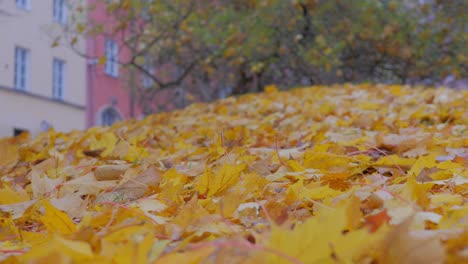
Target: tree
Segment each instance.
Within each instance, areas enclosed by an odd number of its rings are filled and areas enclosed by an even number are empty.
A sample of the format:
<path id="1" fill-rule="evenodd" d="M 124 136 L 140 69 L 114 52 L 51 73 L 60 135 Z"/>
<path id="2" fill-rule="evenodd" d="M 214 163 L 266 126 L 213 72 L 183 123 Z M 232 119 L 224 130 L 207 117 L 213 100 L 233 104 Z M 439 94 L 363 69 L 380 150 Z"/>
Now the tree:
<path id="1" fill-rule="evenodd" d="M 221 96 L 261 91 L 266 84 L 274 83 L 285 88 L 300 85 L 345 82 L 365 82 L 408 83 L 430 78 L 433 83 L 450 74 L 465 77 L 467 70 L 467 58 L 464 49 L 467 22 L 463 12 L 467 7 L 466 1 L 426 1 L 422 4 L 403 0 L 362 0 L 358 1 L 292 0 L 235 0 L 127 0 L 111 1 L 97 0 L 95 5 L 89 6 L 89 11 L 104 5 L 112 19 L 112 23 L 94 20 L 76 23 L 74 34 L 100 34 L 104 32 L 119 37 L 128 56 L 122 57 L 120 63 L 126 67 L 132 76 L 142 75 L 152 89 L 141 89 L 142 83 L 132 83 L 132 87 L 137 87 L 138 96 L 149 112 L 157 110 L 152 100 L 158 92 L 177 89 L 185 100 L 180 105 L 188 103 L 193 96 L 200 100 L 209 101 Z"/>

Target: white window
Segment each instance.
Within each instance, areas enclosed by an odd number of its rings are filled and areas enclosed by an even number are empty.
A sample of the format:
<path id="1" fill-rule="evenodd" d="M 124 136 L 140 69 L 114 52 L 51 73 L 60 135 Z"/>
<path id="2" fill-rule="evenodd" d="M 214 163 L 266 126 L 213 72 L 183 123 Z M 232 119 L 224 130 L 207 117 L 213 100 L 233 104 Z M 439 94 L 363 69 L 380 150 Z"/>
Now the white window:
<path id="1" fill-rule="evenodd" d="M 108 39 L 105 43 L 105 54 L 106 58 L 105 69 L 105 73 L 111 76 L 116 77 L 118 76 L 119 67 L 118 62 L 118 55 L 119 53 L 118 46 L 117 42 Z"/>
<path id="2" fill-rule="evenodd" d="M 66 0 L 54 0 L 53 12 L 53 16 L 54 20 L 55 21 L 61 24 L 66 24 L 67 20 L 67 9 Z"/>
<path id="3" fill-rule="evenodd" d="M 16 0 L 16 4 L 17 8 L 20 8 L 25 10 L 29 10 L 31 9 L 31 5 L 30 0 Z"/>
<path id="4" fill-rule="evenodd" d="M 28 91 L 29 81 L 30 54 L 29 50 L 20 47 L 16 47 L 15 50 L 15 72 L 14 85 L 15 89 L 23 91 Z"/>
<path id="5" fill-rule="evenodd" d="M 64 61 L 59 59 L 54 59 L 53 62 L 53 98 L 55 99 L 62 100 L 64 99 L 65 81 L 65 65 L 66 65 Z"/>
<path id="6" fill-rule="evenodd" d="M 150 55 L 148 53 L 144 58 L 144 62 L 143 67 L 145 71 L 152 75 L 153 73 L 154 75 L 154 68 L 153 61 Z M 153 85 L 153 79 L 145 73 L 141 73 L 142 75 L 142 84 L 144 88 L 151 88 Z"/>

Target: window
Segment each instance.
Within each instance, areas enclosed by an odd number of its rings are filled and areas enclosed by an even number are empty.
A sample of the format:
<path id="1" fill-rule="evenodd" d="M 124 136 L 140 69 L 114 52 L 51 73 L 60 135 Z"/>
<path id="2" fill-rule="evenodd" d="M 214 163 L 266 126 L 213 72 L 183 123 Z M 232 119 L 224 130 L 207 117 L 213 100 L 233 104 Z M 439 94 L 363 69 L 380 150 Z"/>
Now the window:
<path id="1" fill-rule="evenodd" d="M 144 58 L 144 62 L 143 66 L 144 70 L 151 74 L 154 74 L 154 68 L 153 61 L 150 55 L 148 53 Z M 144 88 L 151 88 L 153 85 L 153 79 L 145 73 L 142 73 L 142 84 Z"/>
<path id="2" fill-rule="evenodd" d="M 53 16 L 54 20 L 55 21 L 61 24 L 66 24 L 67 20 L 67 9 L 66 0 L 54 0 L 53 12 Z"/>
<path id="3" fill-rule="evenodd" d="M 16 47 L 15 50 L 15 72 L 14 85 L 15 89 L 23 91 L 27 91 L 28 90 L 29 82 L 29 72 L 30 54 L 29 50 L 20 47 Z"/>
<path id="4" fill-rule="evenodd" d="M 101 112 L 101 122 L 100 122 L 102 126 L 110 126 L 116 122 L 117 122 L 123 119 L 121 117 L 117 110 L 113 107 L 109 107 L 107 108 Z"/>
<path id="5" fill-rule="evenodd" d="M 30 0 L 16 0 L 16 4 L 17 8 L 20 8 L 25 10 L 29 10 L 31 9 L 31 5 Z"/>
<path id="6" fill-rule="evenodd" d="M 13 131 L 13 136 L 16 136 L 14 137 L 21 135 L 23 133 L 28 133 L 28 130 L 20 128 L 14 128 Z"/>
<path id="7" fill-rule="evenodd" d="M 118 64 L 118 55 L 119 51 L 118 50 L 118 46 L 116 42 L 112 40 L 106 40 L 105 45 L 105 54 L 106 58 L 105 69 L 105 73 L 111 76 L 116 77 L 118 76 L 119 65 Z"/>
<path id="8" fill-rule="evenodd" d="M 65 63 L 63 60 L 55 59 L 53 61 L 53 98 L 56 99 L 62 100 L 64 99 L 65 79 Z"/>
<path id="9" fill-rule="evenodd" d="M 144 21 L 150 21 L 152 18 L 152 16 L 149 10 L 150 10 L 151 5 L 153 4 L 152 1 L 148 0 L 142 0 L 141 6 L 142 4 L 141 16 Z"/>

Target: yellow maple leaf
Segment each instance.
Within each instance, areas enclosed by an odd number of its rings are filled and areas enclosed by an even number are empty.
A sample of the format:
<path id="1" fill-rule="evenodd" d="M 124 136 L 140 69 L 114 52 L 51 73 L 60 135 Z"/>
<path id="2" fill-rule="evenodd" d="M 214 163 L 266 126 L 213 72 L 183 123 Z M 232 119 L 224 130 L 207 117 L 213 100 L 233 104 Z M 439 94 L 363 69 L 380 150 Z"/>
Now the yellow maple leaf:
<path id="1" fill-rule="evenodd" d="M 155 240 L 154 236 L 155 236 L 153 228 L 145 225 L 141 225 L 137 226 L 134 226 L 119 228 L 110 231 L 110 234 L 106 235 L 102 240 L 102 244 L 101 255 L 112 259 L 114 263 L 147 263 L 151 248 Z"/>
<path id="2" fill-rule="evenodd" d="M 302 179 L 289 186 L 286 192 L 286 201 L 291 202 L 304 199 L 319 200 L 323 199 L 337 196 L 343 193 L 341 191 L 335 190 L 331 188 L 327 185 L 321 186 L 304 186 Z"/>
<path id="3" fill-rule="evenodd" d="M 4 213 L 0 211 L 0 231 L 1 229 L 0 237 L 0 241 L 4 241 L 8 240 L 12 237 L 15 237 L 19 235 L 19 231 L 11 217 L 12 216 L 8 213 Z M 1 245 L 0 243 L 0 247 L 1 249 Z"/>
<path id="4" fill-rule="evenodd" d="M 404 158 L 397 155 L 387 155 L 389 156 L 384 156 L 380 157 L 377 161 L 372 164 L 374 165 L 393 166 L 410 167 L 416 162 L 416 159 L 410 158 Z"/>
<path id="5" fill-rule="evenodd" d="M 429 201 L 427 190 L 428 188 L 422 183 L 418 183 L 415 178 L 416 177 L 409 177 L 404 190 L 403 191 L 403 196 L 408 198 L 412 201 L 416 201 L 417 204 L 424 208 L 426 208 L 430 203 L 430 199 Z"/>
<path id="6" fill-rule="evenodd" d="M 332 209 L 321 209 L 318 215 L 308 219 L 303 224 L 297 224 L 292 231 L 289 228 L 273 225 L 267 247 L 281 253 L 277 254 L 268 253 L 268 263 L 292 263 L 284 256 L 306 263 L 334 263 L 339 262 L 348 263 L 352 263 L 362 258 L 364 254 L 374 248 L 376 241 L 381 240 L 381 233 L 369 234 L 367 230 L 362 230 L 351 231 L 345 234 L 342 232 L 346 229 L 347 221 L 345 206 L 336 210 Z"/>
<path id="7" fill-rule="evenodd" d="M 54 234 L 53 238 L 46 243 L 38 244 L 25 254 L 17 258 L 22 262 L 33 263 L 41 263 L 64 262 L 62 261 L 78 263 L 88 262 L 94 258 L 94 254 L 90 246 L 87 242 L 70 240 Z"/>
<path id="8" fill-rule="evenodd" d="M 435 163 L 436 157 L 435 153 L 430 155 L 424 156 L 420 156 L 412 166 L 410 170 L 407 174 L 409 176 L 417 177 L 421 172 L 424 168 L 431 168 L 436 166 L 437 164 Z"/>
<path id="9" fill-rule="evenodd" d="M 45 208 L 45 212 L 40 218 L 41 222 L 44 224 L 49 232 L 63 234 L 70 234 L 76 231 L 76 225 L 70 218 L 67 214 L 57 209 L 53 206 L 47 200 L 43 200 L 41 205 Z"/>
<path id="10" fill-rule="evenodd" d="M 115 147 L 118 140 L 118 139 L 113 132 L 108 132 L 104 133 L 98 137 L 92 137 L 89 145 L 89 149 L 92 150 L 98 150 L 103 149 L 103 151 L 100 155 L 104 157 L 108 156 L 113 150 Z"/>
<path id="11" fill-rule="evenodd" d="M 287 160 L 286 162 L 288 166 L 293 170 L 291 171 L 297 172 L 301 172 L 305 170 L 305 169 L 298 161 L 294 160 Z"/>
<path id="12" fill-rule="evenodd" d="M 160 196 L 161 200 L 168 199 L 177 203 L 182 203 L 183 201 L 182 195 L 183 189 L 184 184 L 188 181 L 188 177 L 178 172 L 175 168 L 171 168 L 171 169 L 165 172 L 162 176 L 162 180 L 160 184 L 161 191 Z"/>
<path id="13" fill-rule="evenodd" d="M 353 167 L 352 162 L 355 161 L 350 158 L 344 156 L 340 156 L 329 153 L 315 153 L 311 151 L 307 151 L 304 157 L 304 167 L 309 168 L 319 169 L 323 172 L 330 172 L 334 173 L 343 172 L 347 171 L 349 168 Z"/>
<path id="14" fill-rule="evenodd" d="M 223 164 L 221 168 L 216 173 L 210 170 L 205 171 L 205 173 L 200 176 L 199 181 L 197 185 L 197 190 L 200 194 L 204 194 L 208 196 L 213 196 L 218 194 L 230 187 L 238 181 L 241 173 L 246 167 L 244 164 L 235 165 L 227 164 Z"/>
<path id="15" fill-rule="evenodd" d="M 0 167 L 5 166 L 11 165 L 16 162 L 19 157 L 19 150 L 18 145 L 14 144 L 11 139 L 0 139 Z"/>
<path id="16" fill-rule="evenodd" d="M 174 218 L 171 223 L 177 224 L 181 229 L 185 229 L 186 228 L 190 225 L 195 224 L 197 220 L 209 215 L 208 211 L 202 206 L 199 203 L 199 201 L 195 195 L 194 197 L 183 206 L 178 213 Z"/>
<path id="17" fill-rule="evenodd" d="M 21 203 L 22 202 L 29 201 L 30 199 L 29 195 L 23 190 L 16 191 L 7 186 L 5 187 L 0 189 L 0 205 L 11 204 Z"/>

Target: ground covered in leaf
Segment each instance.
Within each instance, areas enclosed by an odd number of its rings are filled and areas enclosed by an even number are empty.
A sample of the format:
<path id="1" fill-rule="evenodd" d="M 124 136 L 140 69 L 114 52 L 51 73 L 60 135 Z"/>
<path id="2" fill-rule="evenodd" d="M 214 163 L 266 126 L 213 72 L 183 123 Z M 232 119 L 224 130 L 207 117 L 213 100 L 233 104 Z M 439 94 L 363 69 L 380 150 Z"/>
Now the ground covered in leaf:
<path id="1" fill-rule="evenodd" d="M 7 262 L 52 263 L 340 263 L 460 263 L 468 261 L 468 123 L 467 110 L 468 92 L 395 86 L 346 86 L 314 87 L 281 92 L 271 85 L 264 94 L 230 98 L 210 104 L 195 104 L 181 111 L 151 116 L 143 120 L 119 123 L 109 128 L 99 127 L 67 134 L 51 131 L 33 139 L 24 136 L 0 140 L 0 260 Z"/>

